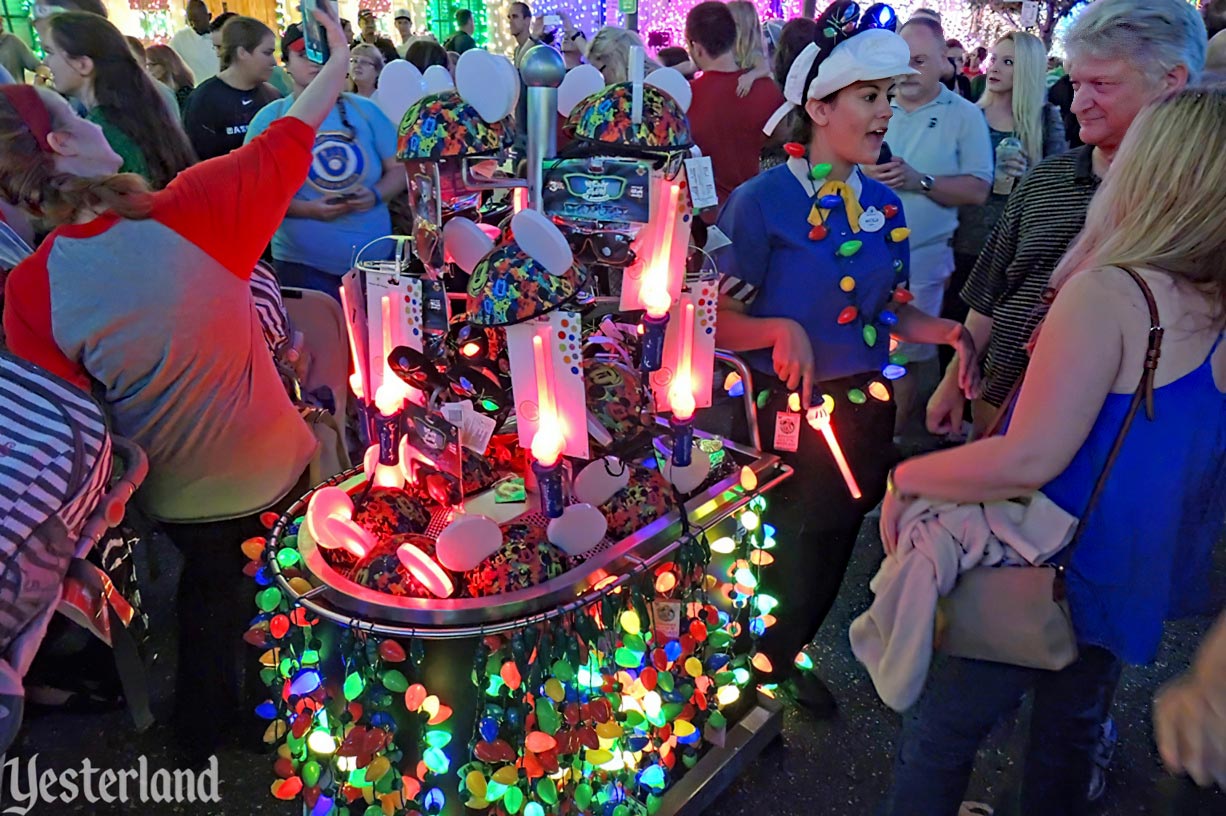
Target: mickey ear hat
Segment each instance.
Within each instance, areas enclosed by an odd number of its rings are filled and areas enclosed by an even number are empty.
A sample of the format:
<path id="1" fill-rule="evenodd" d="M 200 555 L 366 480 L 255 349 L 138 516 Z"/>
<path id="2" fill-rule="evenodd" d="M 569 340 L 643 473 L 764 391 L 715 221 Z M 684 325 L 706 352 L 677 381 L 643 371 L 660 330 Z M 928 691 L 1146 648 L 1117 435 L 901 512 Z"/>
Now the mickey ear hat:
<path id="1" fill-rule="evenodd" d="M 862 31 L 838 44 L 820 64 L 817 74 L 806 91 L 804 85 L 821 50 L 817 43 L 810 43 L 796 58 L 788 73 L 784 88 L 785 103 L 769 119 L 762 130 L 768 135 L 772 134 L 784 117 L 794 108 L 803 106 L 808 99 L 821 99 L 857 82 L 877 80 L 919 73 L 910 67 L 910 48 L 900 35 L 886 29 L 874 28 Z"/>

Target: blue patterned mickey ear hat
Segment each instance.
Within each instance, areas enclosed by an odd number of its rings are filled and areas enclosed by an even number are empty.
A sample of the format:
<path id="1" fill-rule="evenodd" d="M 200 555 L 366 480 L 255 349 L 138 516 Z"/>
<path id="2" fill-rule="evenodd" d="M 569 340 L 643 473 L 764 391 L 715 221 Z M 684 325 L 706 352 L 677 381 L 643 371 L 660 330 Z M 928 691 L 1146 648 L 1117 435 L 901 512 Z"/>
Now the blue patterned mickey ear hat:
<path id="1" fill-rule="evenodd" d="M 910 48 L 896 32 L 897 16 L 889 5 L 878 3 L 861 12 L 859 5 L 851 0 L 836 0 L 817 20 L 815 40 L 798 55 L 788 73 L 784 87 L 785 104 L 778 109 L 762 129 L 770 135 L 790 111 L 805 104 L 808 99 L 822 99 L 857 82 L 876 80 L 917 73 L 910 65 Z"/>
<path id="2" fill-rule="evenodd" d="M 565 132 L 577 140 L 646 151 L 670 151 L 687 149 L 694 144 L 687 116 L 681 106 L 667 92 L 646 83 L 640 86 L 643 95 L 642 114 L 639 122 L 635 123 L 632 116 L 634 88 L 633 83 L 625 82 L 609 86 L 578 103 L 571 113 L 564 127 Z"/>
<path id="3" fill-rule="evenodd" d="M 399 126 L 397 159 L 401 161 L 435 161 L 451 158 L 496 154 L 508 149 L 512 145 L 513 131 L 506 120 L 487 122 L 480 116 L 474 106 L 464 100 L 456 90 L 449 90 L 436 94 L 428 95 L 410 107 L 406 112 Z"/>

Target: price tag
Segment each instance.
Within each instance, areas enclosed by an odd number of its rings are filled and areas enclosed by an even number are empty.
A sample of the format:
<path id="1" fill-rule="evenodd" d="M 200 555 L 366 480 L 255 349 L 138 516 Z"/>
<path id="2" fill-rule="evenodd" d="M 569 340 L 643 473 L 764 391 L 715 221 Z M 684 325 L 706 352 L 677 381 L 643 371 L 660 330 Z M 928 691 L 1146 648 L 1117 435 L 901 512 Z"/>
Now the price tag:
<path id="1" fill-rule="evenodd" d="M 1037 0 L 1023 0 L 1021 5 L 1020 24 L 1021 28 L 1026 29 L 1036 27 L 1038 23 L 1038 4 Z"/>
<path id="2" fill-rule="evenodd" d="M 654 630 L 660 642 L 679 638 L 681 634 L 681 605 L 680 601 L 656 600 L 652 602 L 653 608 Z"/>
<path id="3" fill-rule="evenodd" d="M 685 159 L 686 175 L 693 207 L 700 210 L 718 206 L 718 197 L 711 158 L 706 156 Z"/>
<path id="4" fill-rule="evenodd" d="M 776 415 L 774 442 L 774 450 L 784 452 L 797 452 L 799 444 L 800 425 L 801 415 L 787 411 L 780 411 Z"/>

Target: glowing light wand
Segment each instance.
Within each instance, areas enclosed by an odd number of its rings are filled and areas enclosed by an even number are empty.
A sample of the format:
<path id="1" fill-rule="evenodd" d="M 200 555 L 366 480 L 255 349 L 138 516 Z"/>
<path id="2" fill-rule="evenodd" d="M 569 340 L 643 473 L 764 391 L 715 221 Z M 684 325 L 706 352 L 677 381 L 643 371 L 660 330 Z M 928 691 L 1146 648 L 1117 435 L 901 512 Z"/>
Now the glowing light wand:
<path id="1" fill-rule="evenodd" d="M 821 432 L 834 458 L 847 487 L 854 499 L 862 498 L 862 493 L 850 468 L 839 443 L 833 432 L 830 414 L 823 405 L 810 408 L 807 414 L 807 421 L 812 428 Z"/>
<path id="2" fill-rule="evenodd" d="M 669 389 L 669 401 L 672 412 L 670 423 L 673 438 L 672 463 L 678 467 L 689 467 L 692 459 L 693 419 L 696 403 L 693 395 L 692 372 L 692 353 L 695 309 L 694 302 L 684 302 L 680 340 L 681 346 L 678 366 Z"/>
<path id="3" fill-rule="evenodd" d="M 538 426 L 531 444 L 531 451 L 535 460 L 532 464 L 533 473 L 536 477 L 542 512 L 551 519 L 560 517 L 565 509 L 562 480 L 561 455 L 565 445 L 565 440 L 561 432 L 551 389 L 548 363 L 542 336 L 538 333 L 532 337 L 538 396 Z"/>

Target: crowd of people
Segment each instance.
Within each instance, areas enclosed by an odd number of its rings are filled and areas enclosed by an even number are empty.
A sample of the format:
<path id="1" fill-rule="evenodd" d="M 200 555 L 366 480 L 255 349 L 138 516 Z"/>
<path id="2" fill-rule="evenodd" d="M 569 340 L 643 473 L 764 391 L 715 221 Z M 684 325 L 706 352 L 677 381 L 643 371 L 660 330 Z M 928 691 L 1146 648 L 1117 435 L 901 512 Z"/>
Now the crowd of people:
<path id="1" fill-rule="evenodd" d="M 558 48 L 567 67 L 593 65 L 609 84 L 628 81 L 634 48 L 690 77 L 692 140 L 711 161 L 719 206 L 704 213 L 720 275 L 718 345 L 743 355 L 755 373 L 760 437 L 796 471 L 774 492 L 775 565 L 762 580 L 787 610 L 759 642 L 771 668 L 762 679 L 821 718 L 834 715 L 838 701 L 804 653 L 833 607 L 864 521 L 879 508 L 887 562 L 916 556 L 904 541 L 921 514 L 1041 495 L 1079 523 L 1063 569 L 1079 654 L 1055 671 L 953 656 L 934 662 L 922 697 L 908 709 L 882 813 L 957 814 L 981 739 L 1029 693 L 1034 695 L 1022 812 L 1080 814 L 1102 791 L 1113 739 L 1111 701 L 1124 664 L 1153 660 L 1166 618 L 1208 610 L 1206 583 L 1226 512 L 1226 302 L 1226 22 L 1220 0 L 1199 11 L 1184 0 L 1094 0 L 1075 18 L 1058 61 L 1036 35 L 1018 30 L 973 48 L 947 37 L 939 14 L 925 9 L 895 23 L 891 9 L 836 0 L 819 18 L 761 22 L 753 2 L 707 0 L 688 10 L 683 47 L 648 48 L 636 32 L 612 26 L 585 33 L 564 14 L 553 28 L 526 3 L 511 3 L 505 23 L 517 68 L 536 44 Z M 241 641 L 247 602 L 237 541 L 260 533 L 259 515 L 305 492 L 315 443 L 282 385 L 252 307 L 251 270 L 269 260 L 281 284 L 332 294 L 360 251 L 390 258 L 391 205 L 406 197 L 406 174 L 396 159 L 397 129 L 374 100 L 381 72 L 395 60 L 454 71 L 458 56 L 478 46 L 472 11 L 460 9 L 444 42 L 416 32 L 408 9 L 392 11 L 393 43 L 375 12 L 362 12 L 356 37 L 346 22 L 320 14 L 332 55 L 322 66 L 308 58 L 300 24 L 276 32 L 260 21 L 187 3 L 187 26 L 166 44 L 131 43 L 108 19 L 100 0 L 57 0 L 56 12 L 36 19 L 43 58 L 11 33 L 1 33 L 0 227 L 26 237 L 34 253 L 8 272 L 2 308 L 6 349 L 100 397 L 116 429 L 148 451 L 152 469 L 140 502 L 186 556 L 178 609 L 182 650 L 176 695 L 185 745 L 206 755 L 225 739 L 226 717 L 201 725 L 198 710 L 243 711 Z M 1192 669 L 1157 700 L 1155 729 L 1164 761 L 1204 784 L 1226 784 L 1226 623 L 1219 621 Z M 829 412 L 862 493 L 854 498 L 818 434 L 779 434 L 781 415 Z M 900 461 L 896 440 L 921 418 L 940 450 Z M 524 145 L 527 94 L 520 94 L 517 149 Z"/>

